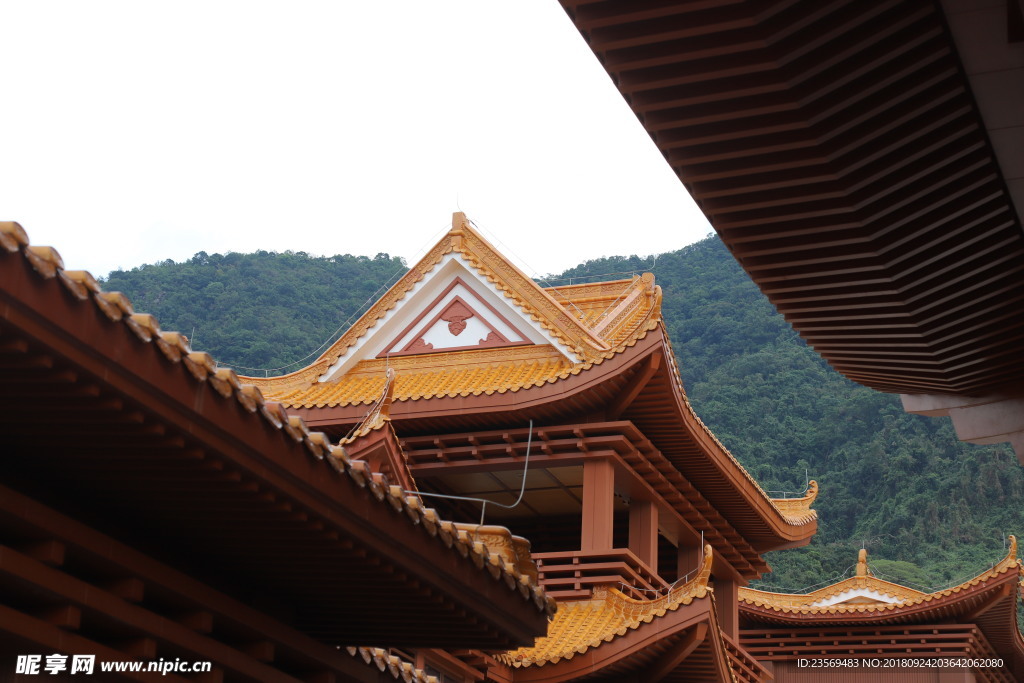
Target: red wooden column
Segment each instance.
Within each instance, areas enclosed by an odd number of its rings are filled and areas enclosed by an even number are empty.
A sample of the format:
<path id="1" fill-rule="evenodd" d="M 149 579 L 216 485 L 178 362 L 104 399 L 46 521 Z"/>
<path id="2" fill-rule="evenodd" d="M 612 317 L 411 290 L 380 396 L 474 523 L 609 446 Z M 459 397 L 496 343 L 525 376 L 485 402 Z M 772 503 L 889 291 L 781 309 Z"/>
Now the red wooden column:
<path id="1" fill-rule="evenodd" d="M 714 577 L 713 584 L 717 614 L 721 630 L 735 640 L 738 640 L 738 585 L 735 580 L 724 578 Z"/>
<path id="2" fill-rule="evenodd" d="M 583 498 L 581 542 L 581 550 L 606 552 L 612 549 L 613 545 L 614 470 L 611 461 L 604 459 L 586 460 L 583 469 Z"/>
<path id="3" fill-rule="evenodd" d="M 652 501 L 640 500 L 632 500 L 629 511 L 629 547 L 633 554 L 657 574 L 658 568 L 658 509 Z"/>
<path id="4" fill-rule="evenodd" d="M 696 545 L 683 545 L 678 547 L 677 552 L 677 569 L 679 579 L 696 570 L 699 565 L 701 558 L 701 548 Z M 691 574 L 690 578 L 694 578 Z"/>

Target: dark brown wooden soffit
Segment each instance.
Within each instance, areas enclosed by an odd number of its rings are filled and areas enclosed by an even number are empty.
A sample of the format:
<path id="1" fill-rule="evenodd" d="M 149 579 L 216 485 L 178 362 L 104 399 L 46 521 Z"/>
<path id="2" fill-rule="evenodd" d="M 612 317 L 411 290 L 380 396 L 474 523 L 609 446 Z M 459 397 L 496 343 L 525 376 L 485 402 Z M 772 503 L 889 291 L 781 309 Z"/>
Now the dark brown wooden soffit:
<path id="1" fill-rule="evenodd" d="M 218 370 L 206 354 L 192 352 L 178 333 L 161 332 L 152 316 L 134 313 L 123 295 L 101 291 L 88 274 L 67 271 L 52 248 L 29 246 L 21 228 L 0 225 L 0 483 L 298 628 L 304 634 L 334 645 L 508 648 L 545 632 L 551 605 L 536 586 L 483 549 L 459 538 L 452 526 L 395 487 L 382 486 L 366 467 L 262 397 L 253 387 L 241 386 L 231 371 Z"/>
<path id="2" fill-rule="evenodd" d="M 343 649 L 320 642 L 255 608 L 215 590 L 194 577 L 175 570 L 139 551 L 6 487 L 0 487 L 0 661 L 9 664 L 18 653 L 39 652 L 97 655 L 102 661 L 122 661 L 155 658 L 211 661 L 213 669 L 207 678 L 191 679 L 168 675 L 167 680 L 253 680 L 275 683 L 321 680 L 343 683 L 376 683 L 395 679 Z M 153 681 L 154 673 L 125 673 L 123 680 Z"/>
<path id="3" fill-rule="evenodd" d="M 559 0 L 649 134 L 738 261 L 789 322 L 834 368 L 857 382 L 887 392 L 981 394 L 1024 382 L 1024 233 L 938 0 L 834 0 Z"/>

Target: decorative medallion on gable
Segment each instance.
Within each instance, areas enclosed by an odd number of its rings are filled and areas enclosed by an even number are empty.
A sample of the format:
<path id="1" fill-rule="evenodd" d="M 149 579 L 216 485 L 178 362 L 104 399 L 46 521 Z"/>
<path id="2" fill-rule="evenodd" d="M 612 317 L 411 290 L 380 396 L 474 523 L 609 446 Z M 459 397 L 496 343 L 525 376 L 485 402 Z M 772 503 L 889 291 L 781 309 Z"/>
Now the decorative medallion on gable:
<path id="1" fill-rule="evenodd" d="M 442 293 L 437 297 L 379 353 L 377 357 L 418 354 L 522 345 L 533 343 L 519 328 L 482 297 L 461 277 L 455 277 Z"/>

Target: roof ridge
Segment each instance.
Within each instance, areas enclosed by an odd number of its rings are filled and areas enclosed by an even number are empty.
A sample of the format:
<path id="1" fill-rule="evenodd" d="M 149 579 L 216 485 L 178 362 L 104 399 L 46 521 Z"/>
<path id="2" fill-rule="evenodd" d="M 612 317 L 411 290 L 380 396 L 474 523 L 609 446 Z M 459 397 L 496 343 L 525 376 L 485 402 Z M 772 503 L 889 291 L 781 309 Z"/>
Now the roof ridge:
<path id="1" fill-rule="evenodd" d="M 713 598 L 713 589 L 708 586 L 713 562 L 713 551 L 710 545 L 705 545 L 702 562 L 694 577 L 669 591 L 666 595 L 651 599 L 633 599 L 612 586 L 598 586 L 594 590 L 592 599 L 560 602 L 547 636 L 537 639 L 533 647 L 524 647 L 499 654 L 497 658 L 506 665 L 516 668 L 553 664 L 586 652 L 655 620 L 696 600 Z"/>
<path id="2" fill-rule="evenodd" d="M 817 518 L 817 512 L 810 507 L 815 501 L 819 493 L 819 486 L 816 480 L 810 480 L 803 496 L 795 498 L 770 498 L 771 502 L 780 512 L 783 516 L 794 524 L 802 524 Z"/>
<path id="3" fill-rule="evenodd" d="M 463 212 L 456 212 L 453 216 L 451 229 L 332 344 L 316 359 L 305 367 L 287 374 L 269 378 L 245 377 L 246 381 L 265 387 L 299 388 L 310 385 L 326 372 L 353 346 L 372 329 L 409 294 L 413 287 L 435 269 L 445 255 L 456 252 L 518 308 L 544 328 L 572 353 L 578 362 L 594 361 L 610 349 L 609 345 L 592 332 L 549 293 L 512 263 L 475 230 Z"/>
<path id="4" fill-rule="evenodd" d="M 1007 553 L 1001 560 L 982 572 L 954 586 L 927 593 L 870 575 L 848 577 L 816 591 L 790 594 L 766 591 L 745 587 L 739 588 L 738 597 L 740 602 L 775 611 L 800 614 L 857 612 L 855 613 L 888 611 L 925 603 L 957 593 L 1004 574 L 1015 568 L 1019 577 L 1024 573 L 1024 565 L 1017 557 L 1017 539 L 1011 534 Z M 876 585 L 894 586 L 904 593 L 909 592 L 915 594 L 893 603 L 813 605 L 785 605 L 780 603 L 803 597 L 807 598 L 812 596 L 819 600 L 841 594 L 857 583 L 863 586 Z M 891 593 L 884 593 L 897 598 L 901 596 Z M 843 585 L 844 589 L 834 590 Z"/>

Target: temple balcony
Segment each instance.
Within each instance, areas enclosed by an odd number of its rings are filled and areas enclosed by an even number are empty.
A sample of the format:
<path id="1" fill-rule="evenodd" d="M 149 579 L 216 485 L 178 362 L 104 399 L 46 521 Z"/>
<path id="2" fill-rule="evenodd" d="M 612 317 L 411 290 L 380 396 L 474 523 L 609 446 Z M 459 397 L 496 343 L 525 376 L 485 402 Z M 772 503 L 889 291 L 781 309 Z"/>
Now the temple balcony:
<path id="1" fill-rule="evenodd" d="M 588 599 L 594 587 L 600 585 L 613 585 L 629 596 L 638 599 L 650 599 L 653 591 L 663 591 L 669 587 L 655 570 L 643 562 L 629 548 L 613 548 L 606 551 L 590 551 L 575 550 L 556 552 L 533 553 L 532 557 L 537 564 L 539 575 L 538 583 L 556 600 Z"/>

